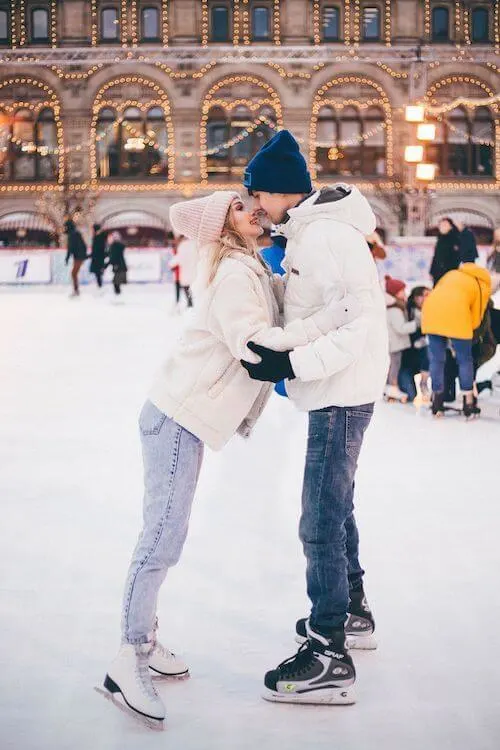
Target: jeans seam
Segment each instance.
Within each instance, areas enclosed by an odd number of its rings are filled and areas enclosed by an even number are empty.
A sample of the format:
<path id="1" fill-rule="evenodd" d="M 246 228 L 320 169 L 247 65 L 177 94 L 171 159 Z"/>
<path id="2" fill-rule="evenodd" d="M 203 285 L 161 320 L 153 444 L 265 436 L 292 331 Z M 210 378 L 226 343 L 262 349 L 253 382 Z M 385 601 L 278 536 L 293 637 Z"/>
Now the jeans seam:
<path id="1" fill-rule="evenodd" d="M 315 528 L 318 528 L 320 514 L 320 506 L 319 499 L 322 493 L 325 473 L 327 455 L 329 454 L 331 446 L 331 441 L 333 429 L 333 417 L 335 413 L 332 409 L 328 422 L 328 431 L 322 463 L 321 469 L 320 478 L 316 495 L 316 507 L 317 509 L 315 521 Z M 320 570 L 320 566 L 317 566 L 318 588 L 321 589 Z"/>
<path id="2" fill-rule="evenodd" d="M 183 428 L 178 424 L 174 441 L 173 455 L 172 464 L 170 470 L 170 481 L 168 491 L 168 499 L 165 511 L 162 515 L 159 530 L 151 547 L 147 553 L 138 565 L 130 585 L 127 597 L 127 609 L 125 621 L 125 631 L 128 635 L 129 626 L 130 602 L 138 574 L 144 567 L 156 549 L 165 526 L 166 521 L 168 517 L 172 500 L 178 461 L 180 440 Z"/>

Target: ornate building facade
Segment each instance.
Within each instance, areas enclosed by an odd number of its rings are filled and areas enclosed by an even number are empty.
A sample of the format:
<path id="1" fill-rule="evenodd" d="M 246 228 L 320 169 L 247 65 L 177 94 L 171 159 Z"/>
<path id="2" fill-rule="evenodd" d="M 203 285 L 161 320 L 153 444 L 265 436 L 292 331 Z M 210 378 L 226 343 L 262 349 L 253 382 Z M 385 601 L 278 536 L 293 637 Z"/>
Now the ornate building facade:
<path id="1" fill-rule="evenodd" d="M 245 163 L 280 126 L 289 127 L 299 139 L 317 184 L 340 181 L 357 183 L 366 193 L 378 217 L 379 227 L 388 235 L 426 232 L 445 214 L 462 215 L 468 223 L 488 231 L 500 225 L 500 85 L 500 0 L 9 0 L 0 0 L 0 234 L 22 225 L 33 237 L 61 231 L 54 216 L 91 204 L 93 218 L 114 227 L 132 223 L 160 236 L 168 227 L 168 206 L 181 196 L 199 195 L 218 187 L 239 187 Z M 438 166 L 436 179 L 424 186 L 404 160 L 404 147 L 417 142 L 415 126 L 405 121 L 405 106 L 417 102 L 426 104 L 426 121 L 436 126 L 434 140 L 425 145 L 425 160 Z"/>

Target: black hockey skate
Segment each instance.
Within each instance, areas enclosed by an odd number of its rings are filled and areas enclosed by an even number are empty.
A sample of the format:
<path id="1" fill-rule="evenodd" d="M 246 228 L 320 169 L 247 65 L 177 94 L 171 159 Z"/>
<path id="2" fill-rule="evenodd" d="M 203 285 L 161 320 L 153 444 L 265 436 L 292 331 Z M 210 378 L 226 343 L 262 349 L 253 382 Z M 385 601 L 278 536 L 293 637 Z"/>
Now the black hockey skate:
<path id="1" fill-rule="evenodd" d="M 463 414 L 466 418 L 468 420 L 474 419 L 479 417 L 481 413 L 481 409 L 477 405 L 477 399 L 478 398 L 474 397 L 472 402 L 467 402 L 465 395 L 463 398 Z"/>
<path id="2" fill-rule="evenodd" d="M 265 686 L 264 699 L 275 702 L 341 705 L 355 704 L 355 699 L 353 687 L 356 677 L 354 665 L 345 647 L 345 635 L 343 629 L 339 629 L 329 638 L 322 636 L 306 625 L 307 641 L 301 645 L 297 653 L 283 662 L 275 669 L 268 672 L 265 676 Z"/>
<path id="3" fill-rule="evenodd" d="M 433 393 L 432 400 L 432 404 L 431 408 L 433 416 L 440 417 L 444 416 L 445 411 L 444 400 L 444 393 Z"/>
<path id="4" fill-rule="evenodd" d="M 369 650 L 375 650 L 377 647 L 377 642 L 374 635 L 375 623 L 374 618 L 366 599 L 363 588 L 358 591 L 351 591 L 348 617 L 345 626 L 346 645 L 348 649 Z M 296 636 L 295 640 L 299 643 L 304 643 L 307 638 L 306 632 L 308 619 L 303 617 L 296 622 Z"/>

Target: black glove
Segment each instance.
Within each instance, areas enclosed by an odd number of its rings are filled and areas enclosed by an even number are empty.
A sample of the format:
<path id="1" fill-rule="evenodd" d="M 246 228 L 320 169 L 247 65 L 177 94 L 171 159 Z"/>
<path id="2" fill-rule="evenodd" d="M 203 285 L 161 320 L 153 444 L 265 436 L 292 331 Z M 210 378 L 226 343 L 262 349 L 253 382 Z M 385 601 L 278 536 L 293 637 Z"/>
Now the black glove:
<path id="1" fill-rule="evenodd" d="M 280 352 L 273 350 L 250 341 L 247 345 L 250 350 L 261 357 L 261 362 L 256 364 L 250 363 L 244 360 L 240 360 L 242 365 L 248 372 L 251 379 L 268 382 L 277 383 L 284 379 L 293 379 L 296 377 L 291 364 L 289 355 L 291 351 Z"/>

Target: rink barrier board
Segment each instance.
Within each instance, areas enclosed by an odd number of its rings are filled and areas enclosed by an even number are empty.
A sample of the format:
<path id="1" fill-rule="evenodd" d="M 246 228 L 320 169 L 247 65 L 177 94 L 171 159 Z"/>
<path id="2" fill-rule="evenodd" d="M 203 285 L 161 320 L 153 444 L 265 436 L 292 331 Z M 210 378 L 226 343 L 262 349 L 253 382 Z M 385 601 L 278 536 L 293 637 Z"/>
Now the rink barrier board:
<path id="1" fill-rule="evenodd" d="M 70 273 L 71 263 L 66 267 L 65 261 L 66 251 L 61 249 L 40 248 L 15 250 L 0 247 L 0 285 L 42 285 L 53 284 L 62 285 L 71 283 Z M 428 273 L 434 250 L 435 239 L 416 241 L 404 240 L 386 246 L 387 258 L 376 263 L 381 279 L 386 275 L 405 281 L 408 287 L 432 284 Z M 165 248 L 131 248 L 126 250 L 126 260 L 128 267 L 127 279 L 129 283 L 140 284 L 168 282 L 172 280 L 172 274 L 168 264 L 172 254 Z M 94 283 L 94 277 L 90 272 L 90 259 L 82 267 L 79 278 L 82 285 Z M 484 266 L 491 247 L 481 245 L 478 249 L 480 264 Z M 104 283 L 112 283 L 112 272 L 110 268 L 104 274 Z"/>

